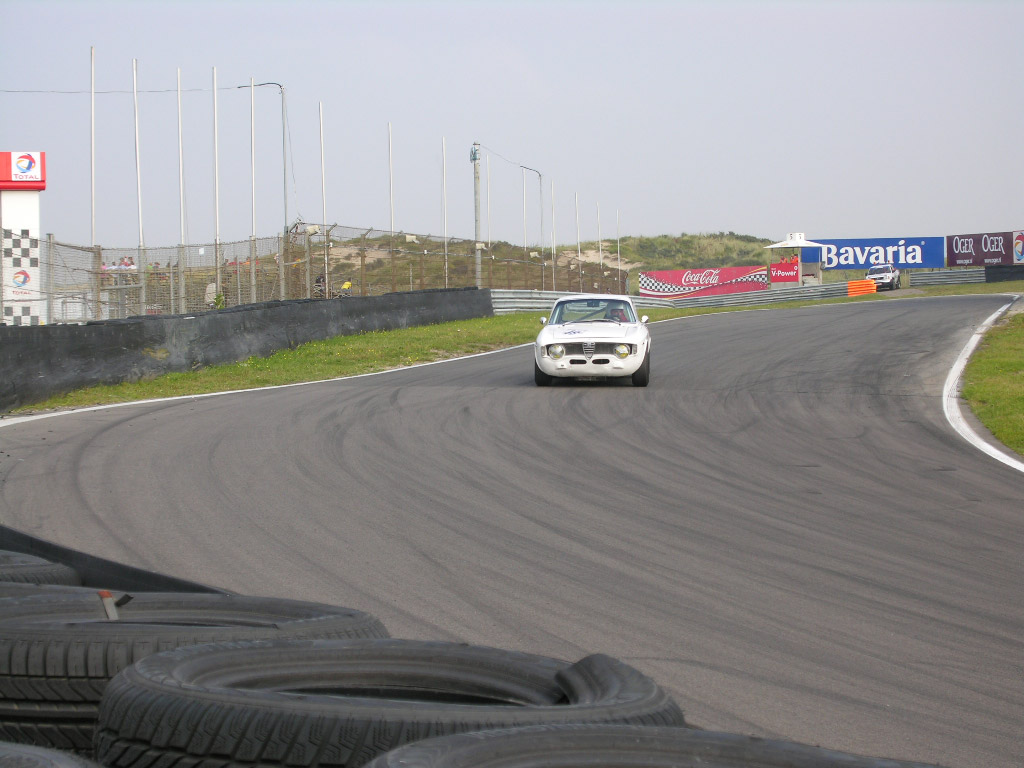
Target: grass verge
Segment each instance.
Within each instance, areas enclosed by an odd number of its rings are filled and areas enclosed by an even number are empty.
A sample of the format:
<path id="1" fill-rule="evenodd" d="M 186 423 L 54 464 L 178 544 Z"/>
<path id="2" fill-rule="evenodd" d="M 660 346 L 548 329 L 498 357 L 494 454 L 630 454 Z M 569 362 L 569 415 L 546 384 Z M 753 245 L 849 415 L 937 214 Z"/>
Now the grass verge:
<path id="1" fill-rule="evenodd" d="M 964 374 L 963 395 L 974 413 L 999 441 L 1019 454 L 1024 455 L 1024 311 L 1005 318 L 991 329 L 972 356 Z"/>
<path id="2" fill-rule="evenodd" d="M 19 414 L 168 397 L 192 395 L 321 380 L 381 371 L 415 364 L 494 350 L 531 342 L 539 331 L 538 312 L 508 315 L 340 337 L 310 343 L 263 358 L 253 357 L 241 362 L 204 368 L 193 372 L 174 373 L 136 382 L 85 388 L 14 410 Z M 1003 444 L 1024 455 L 1024 314 L 1018 314 L 993 328 L 969 363 L 965 375 L 964 396 L 980 420 Z M 932 286 L 914 290 L 914 295 L 938 296 L 971 293 L 1024 293 L 1024 281 L 954 286 Z M 765 309 L 889 299 L 908 295 L 906 291 L 858 297 L 767 305 Z M 743 309 L 739 308 L 708 308 L 704 309 L 644 309 L 652 321 Z"/>

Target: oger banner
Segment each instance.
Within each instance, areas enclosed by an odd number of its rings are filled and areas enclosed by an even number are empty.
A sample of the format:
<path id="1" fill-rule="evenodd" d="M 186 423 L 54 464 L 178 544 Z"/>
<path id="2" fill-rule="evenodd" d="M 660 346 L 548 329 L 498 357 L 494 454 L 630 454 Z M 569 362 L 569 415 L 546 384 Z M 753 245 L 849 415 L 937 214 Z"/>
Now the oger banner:
<path id="1" fill-rule="evenodd" d="M 643 296 L 672 299 L 685 297 L 718 295 L 768 289 L 768 267 L 762 266 L 707 268 L 648 272 L 639 274 L 639 294 Z"/>
<path id="2" fill-rule="evenodd" d="M 948 236 L 946 240 L 946 259 L 948 267 L 986 266 L 1024 264 L 1024 232 L 1003 232 Z"/>

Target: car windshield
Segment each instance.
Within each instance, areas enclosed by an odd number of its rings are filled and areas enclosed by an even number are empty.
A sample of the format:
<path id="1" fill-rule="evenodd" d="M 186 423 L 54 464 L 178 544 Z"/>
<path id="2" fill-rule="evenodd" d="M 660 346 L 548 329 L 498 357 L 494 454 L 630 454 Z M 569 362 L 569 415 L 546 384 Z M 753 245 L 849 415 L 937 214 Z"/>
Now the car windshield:
<path id="1" fill-rule="evenodd" d="M 869 275 L 888 273 L 892 268 L 888 265 L 881 265 L 877 266 L 874 266 L 869 269 L 868 274 Z"/>
<path id="2" fill-rule="evenodd" d="M 619 299 L 591 299 L 576 299 L 559 302 L 553 310 L 548 324 L 561 324 L 577 322 L 598 322 L 602 321 L 635 323 L 636 319 L 631 305 L 626 301 Z"/>

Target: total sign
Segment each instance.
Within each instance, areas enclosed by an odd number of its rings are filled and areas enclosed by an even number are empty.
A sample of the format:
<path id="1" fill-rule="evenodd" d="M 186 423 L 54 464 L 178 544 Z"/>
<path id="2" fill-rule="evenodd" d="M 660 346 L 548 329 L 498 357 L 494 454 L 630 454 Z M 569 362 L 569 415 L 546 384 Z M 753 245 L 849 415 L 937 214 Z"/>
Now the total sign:
<path id="1" fill-rule="evenodd" d="M 822 243 L 822 248 L 803 248 L 802 253 L 803 261 L 812 263 L 820 260 L 823 269 L 865 269 L 878 264 L 892 264 L 898 268 L 945 268 L 945 237 L 907 237 L 902 238 L 840 239 L 815 238 L 815 242 Z"/>
<path id="2" fill-rule="evenodd" d="M 23 152 L 0 152 L 0 190 L 43 190 L 46 186 L 46 152 L 39 152 L 25 151 Z"/>

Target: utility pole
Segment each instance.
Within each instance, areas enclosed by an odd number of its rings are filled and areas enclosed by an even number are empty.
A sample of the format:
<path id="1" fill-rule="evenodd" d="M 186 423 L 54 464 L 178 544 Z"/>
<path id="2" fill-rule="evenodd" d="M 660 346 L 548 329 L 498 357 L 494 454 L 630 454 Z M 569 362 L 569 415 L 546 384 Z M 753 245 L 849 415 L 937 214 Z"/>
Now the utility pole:
<path id="1" fill-rule="evenodd" d="M 475 279 L 477 288 L 482 288 L 482 277 L 481 254 L 480 246 L 481 242 L 480 165 L 479 142 L 474 142 L 471 149 L 470 160 L 473 165 L 474 183 L 475 259 Z"/>

